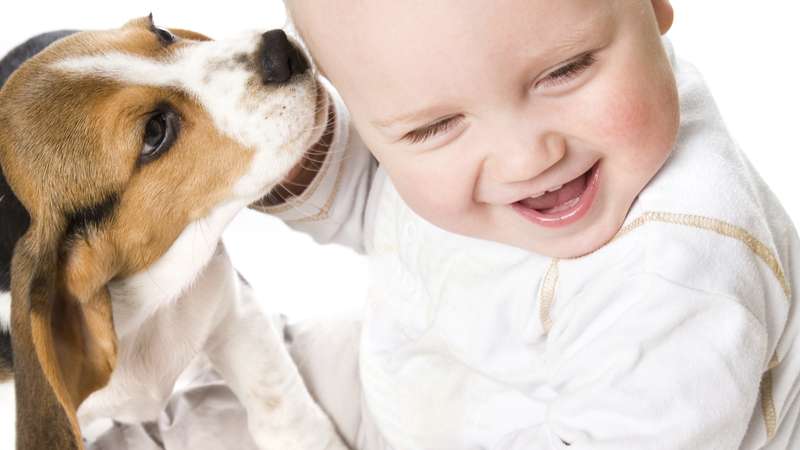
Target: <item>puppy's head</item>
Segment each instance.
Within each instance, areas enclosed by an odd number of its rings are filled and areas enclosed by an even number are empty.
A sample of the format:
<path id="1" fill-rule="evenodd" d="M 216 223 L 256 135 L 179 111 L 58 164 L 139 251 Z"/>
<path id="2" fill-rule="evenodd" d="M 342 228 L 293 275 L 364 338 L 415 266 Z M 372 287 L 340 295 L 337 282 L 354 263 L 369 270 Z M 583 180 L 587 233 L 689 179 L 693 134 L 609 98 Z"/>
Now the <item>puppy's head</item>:
<path id="1" fill-rule="evenodd" d="M 12 325 L 18 405 L 18 445 L 26 448 L 81 448 L 75 411 L 84 398 L 108 381 L 116 356 L 116 341 L 106 285 L 110 280 L 140 272 L 160 258 L 188 225 L 221 209 L 234 212 L 266 194 L 295 165 L 325 127 L 327 100 L 302 56 L 281 31 L 248 34 L 237 40 L 213 41 L 190 31 L 160 29 L 148 17 L 132 21 L 117 30 L 79 33 L 60 40 L 20 67 L 0 90 L 0 164 L 7 181 L 32 218 L 30 228 L 16 246 L 12 268 Z"/>

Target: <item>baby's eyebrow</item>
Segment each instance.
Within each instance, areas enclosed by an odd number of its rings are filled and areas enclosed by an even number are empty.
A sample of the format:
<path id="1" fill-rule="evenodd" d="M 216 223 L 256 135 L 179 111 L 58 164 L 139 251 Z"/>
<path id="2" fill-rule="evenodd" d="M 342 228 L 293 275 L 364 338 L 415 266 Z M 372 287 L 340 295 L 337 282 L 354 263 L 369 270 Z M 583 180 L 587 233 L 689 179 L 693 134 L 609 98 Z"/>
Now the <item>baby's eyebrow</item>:
<path id="1" fill-rule="evenodd" d="M 543 61 L 547 61 L 555 56 L 569 54 L 578 51 L 589 42 L 596 40 L 600 36 L 607 36 L 608 32 L 612 31 L 614 21 L 614 17 L 610 14 L 610 10 L 605 9 L 600 13 L 594 14 L 589 18 L 568 28 L 561 36 L 545 49 L 539 53 L 530 55 L 530 60 L 536 65 L 540 65 Z"/>
<path id="2" fill-rule="evenodd" d="M 445 108 L 440 105 L 432 105 L 421 109 L 400 114 L 390 118 L 384 119 L 378 119 L 371 121 L 371 124 L 378 128 L 383 129 L 392 128 L 398 125 L 405 124 L 423 122 L 423 119 L 430 118 L 432 121 L 446 112 Z"/>

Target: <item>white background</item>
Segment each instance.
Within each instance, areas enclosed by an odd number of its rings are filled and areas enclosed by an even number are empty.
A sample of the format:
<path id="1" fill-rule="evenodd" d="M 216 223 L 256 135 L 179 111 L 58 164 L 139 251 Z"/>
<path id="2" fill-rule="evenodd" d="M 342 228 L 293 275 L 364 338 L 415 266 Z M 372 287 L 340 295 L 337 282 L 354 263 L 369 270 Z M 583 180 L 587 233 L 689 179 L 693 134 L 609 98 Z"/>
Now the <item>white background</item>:
<path id="1" fill-rule="evenodd" d="M 800 96 L 800 39 L 797 34 L 800 3 L 784 0 L 745 1 L 727 0 L 672 0 L 676 13 L 675 25 L 670 34 L 678 55 L 694 63 L 704 74 L 732 133 L 756 167 L 774 190 L 796 222 L 800 222 L 800 171 L 800 147 L 798 143 Z M 364 259 L 349 250 L 334 246 L 316 246 L 309 238 L 290 231 L 277 220 L 247 210 L 238 217 L 226 233 L 225 239 L 237 267 L 261 293 L 267 308 L 288 314 L 292 320 L 336 314 L 343 309 L 358 307 L 365 294 L 366 265 Z M 152 1 L 120 2 L 98 1 L 32 1 L 4 0 L 0 16 L 0 55 L 35 33 L 62 28 L 88 29 L 117 27 L 131 18 L 145 15 L 152 11 L 159 25 L 194 29 L 218 39 L 246 29 L 269 29 L 282 26 L 286 20 L 280 0 L 247 1 L 226 0 L 222 2 Z"/>

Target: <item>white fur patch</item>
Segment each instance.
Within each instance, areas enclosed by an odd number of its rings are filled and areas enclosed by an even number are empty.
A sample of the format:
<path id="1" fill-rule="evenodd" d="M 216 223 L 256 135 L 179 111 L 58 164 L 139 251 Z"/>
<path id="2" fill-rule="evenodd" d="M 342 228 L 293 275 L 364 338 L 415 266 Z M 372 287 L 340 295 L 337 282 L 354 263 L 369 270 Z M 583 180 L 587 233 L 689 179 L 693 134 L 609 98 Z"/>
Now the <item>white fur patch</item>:
<path id="1" fill-rule="evenodd" d="M 0 329 L 10 329 L 11 305 L 11 296 L 10 292 L 0 293 Z"/>
<path id="2" fill-rule="evenodd" d="M 15 389 L 13 381 L 6 383 L 0 383 L 0 449 L 5 450 L 15 449 L 16 417 Z"/>
<path id="3" fill-rule="evenodd" d="M 179 72 L 175 68 L 173 64 L 147 59 L 137 55 L 116 52 L 111 53 L 73 58 L 57 62 L 55 68 L 65 71 L 98 76 L 129 84 L 139 84 L 151 86 L 176 86 L 180 84 Z"/>

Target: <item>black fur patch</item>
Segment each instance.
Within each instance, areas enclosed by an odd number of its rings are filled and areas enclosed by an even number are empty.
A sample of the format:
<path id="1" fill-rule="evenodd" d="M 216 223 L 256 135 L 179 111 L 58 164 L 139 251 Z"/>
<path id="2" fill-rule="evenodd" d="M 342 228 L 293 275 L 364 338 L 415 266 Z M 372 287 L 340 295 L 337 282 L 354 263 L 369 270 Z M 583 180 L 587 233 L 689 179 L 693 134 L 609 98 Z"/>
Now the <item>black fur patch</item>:
<path id="1" fill-rule="evenodd" d="M 113 192 L 102 201 L 92 206 L 75 211 L 68 215 L 67 220 L 68 224 L 66 234 L 68 238 L 82 233 L 92 227 L 98 227 L 105 221 L 111 217 L 119 202 L 119 195 Z"/>
<path id="2" fill-rule="evenodd" d="M 9 373 L 13 372 L 13 355 L 12 350 L 11 337 L 8 330 L 0 330 L 0 380 L 2 380 L 4 372 Z"/>
<path id="3" fill-rule="evenodd" d="M 29 215 L 12 191 L 5 178 L 0 167 L 0 292 L 10 291 L 10 278 L 11 260 L 16 243 L 24 234 L 28 228 L 30 223 L 30 219 Z"/>
<path id="4" fill-rule="evenodd" d="M 0 62 L 0 88 L 11 74 L 14 71 L 26 61 L 54 42 L 77 32 L 74 30 L 59 30 L 40 34 L 29 39 L 11 50 Z"/>

